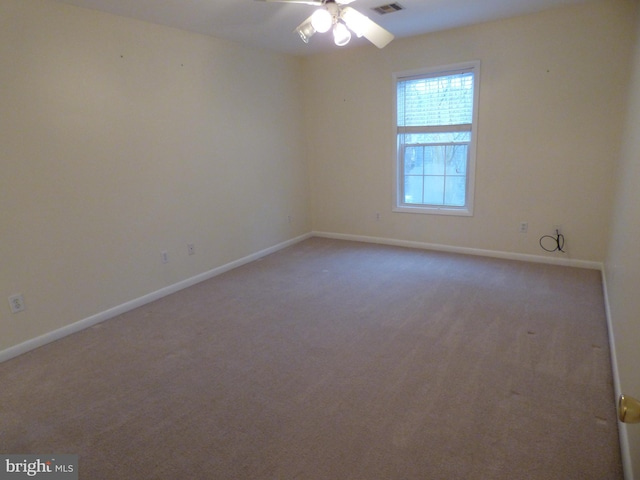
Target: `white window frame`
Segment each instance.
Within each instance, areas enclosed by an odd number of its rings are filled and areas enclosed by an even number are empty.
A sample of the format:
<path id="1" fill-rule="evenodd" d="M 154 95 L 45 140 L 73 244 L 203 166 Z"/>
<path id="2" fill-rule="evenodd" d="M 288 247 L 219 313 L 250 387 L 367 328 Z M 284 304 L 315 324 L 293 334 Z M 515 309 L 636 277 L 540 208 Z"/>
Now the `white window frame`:
<path id="1" fill-rule="evenodd" d="M 444 215 L 473 216 L 475 181 L 476 150 L 477 142 L 478 112 L 480 76 L 480 60 L 424 69 L 396 72 L 393 76 L 394 139 L 396 150 L 394 161 L 393 190 L 394 197 L 392 211 L 397 212 Z M 402 197 L 403 188 L 400 183 L 404 181 L 404 175 L 398 129 L 397 88 L 398 82 L 412 78 L 444 76 L 469 71 L 473 71 L 474 84 L 471 135 L 469 146 L 466 185 L 466 205 L 458 207 L 435 205 L 412 205 L 404 203 Z"/>

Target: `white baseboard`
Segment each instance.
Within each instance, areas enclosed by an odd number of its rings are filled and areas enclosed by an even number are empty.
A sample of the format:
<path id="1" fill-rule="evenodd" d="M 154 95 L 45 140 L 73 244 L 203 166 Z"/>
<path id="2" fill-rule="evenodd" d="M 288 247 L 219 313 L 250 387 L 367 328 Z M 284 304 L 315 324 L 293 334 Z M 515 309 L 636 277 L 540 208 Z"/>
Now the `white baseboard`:
<path id="1" fill-rule="evenodd" d="M 314 231 L 312 235 L 318 237 L 355 241 L 387 245 L 421 249 L 463 254 L 505 259 L 574 267 L 591 269 L 602 270 L 603 266 L 601 262 L 573 259 L 562 257 L 550 257 L 535 255 L 462 247 L 394 239 L 356 235 Z"/>
<path id="2" fill-rule="evenodd" d="M 0 351 L 0 363 L 32 350 L 80 331 L 144 305 L 191 286 L 219 275 L 233 269 L 295 244 L 311 237 L 310 233 L 286 241 L 234 261 L 163 288 L 86 318 L 61 328 Z"/>

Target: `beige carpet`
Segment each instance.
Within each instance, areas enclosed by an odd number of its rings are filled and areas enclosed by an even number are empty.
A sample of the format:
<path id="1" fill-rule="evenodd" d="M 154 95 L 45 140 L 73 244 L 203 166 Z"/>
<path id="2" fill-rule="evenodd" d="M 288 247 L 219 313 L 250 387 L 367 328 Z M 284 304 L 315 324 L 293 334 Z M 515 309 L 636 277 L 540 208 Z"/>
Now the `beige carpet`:
<path id="1" fill-rule="evenodd" d="M 0 365 L 0 453 L 78 453 L 81 479 L 280 479 L 284 480 L 465 479 L 622 479 L 601 281 L 597 271 L 456 255 L 314 238 Z"/>

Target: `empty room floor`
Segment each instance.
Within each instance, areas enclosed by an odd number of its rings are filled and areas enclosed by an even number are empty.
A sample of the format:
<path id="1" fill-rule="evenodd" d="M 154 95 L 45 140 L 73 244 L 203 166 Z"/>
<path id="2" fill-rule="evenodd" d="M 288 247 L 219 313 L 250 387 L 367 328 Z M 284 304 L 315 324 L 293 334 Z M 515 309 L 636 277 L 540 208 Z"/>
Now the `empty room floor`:
<path id="1" fill-rule="evenodd" d="M 601 277 L 598 271 L 317 238 L 313 238 L 0 364 L 0 452 L 78 454 L 81 479 L 345 479 L 621 479 L 622 475 Z"/>

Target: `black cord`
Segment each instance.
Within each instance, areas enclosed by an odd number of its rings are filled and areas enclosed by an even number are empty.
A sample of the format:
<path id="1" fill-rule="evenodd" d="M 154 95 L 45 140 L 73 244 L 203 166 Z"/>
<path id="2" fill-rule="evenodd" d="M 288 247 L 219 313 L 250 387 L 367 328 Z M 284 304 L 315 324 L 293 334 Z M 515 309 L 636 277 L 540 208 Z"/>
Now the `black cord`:
<path id="1" fill-rule="evenodd" d="M 542 249 L 548 252 L 553 252 L 558 251 L 564 253 L 566 253 L 564 249 L 565 239 L 563 235 L 556 229 L 556 236 L 550 235 L 545 235 L 541 237 L 539 243 Z M 550 239 L 555 243 L 555 248 L 551 249 L 547 248 L 543 245 L 543 240 Z"/>

